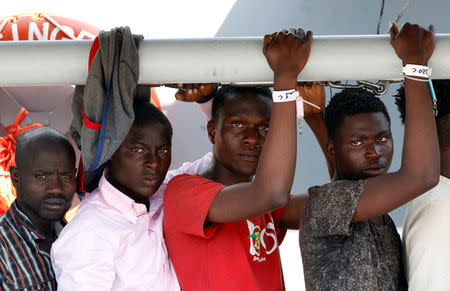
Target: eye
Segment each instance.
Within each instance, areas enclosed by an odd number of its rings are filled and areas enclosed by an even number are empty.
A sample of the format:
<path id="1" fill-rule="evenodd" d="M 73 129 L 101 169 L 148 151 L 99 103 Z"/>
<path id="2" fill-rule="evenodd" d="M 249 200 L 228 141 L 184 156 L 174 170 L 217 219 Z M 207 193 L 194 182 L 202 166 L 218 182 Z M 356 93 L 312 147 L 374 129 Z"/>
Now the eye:
<path id="1" fill-rule="evenodd" d="M 239 127 L 237 128 L 242 127 L 242 123 L 238 121 L 234 121 L 232 124 L 233 127 Z"/>
<path id="2" fill-rule="evenodd" d="M 266 132 L 268 131 L 269 127 L 268 125 L 261 125 L 257 128 L 260 130 Z"/>
<path id="3" fill-rule="evenodd" d="M 141 147 L 133 147 L 131 150 L 131 151 L 136 153 L 140 153 L 144 152 L 144 149 Z"/>
<path id="4" fill-rule="evenodd" d="M 167 147 L 161 147 L 159 150 L 160 153 L 165 154 L 169 153 L 169 148 Z"/>
<path id="5" fill-rule="evenodd" d="M 70 180 L 74 177 L 70 174 L 64 174 L 66 175 L 62 175 L 62 179 L 65 180 Z"/>
<path id="6" fill-rule="evenodd" d="M 387 141 L 387 137 L 383 136 L 381 137 L 379 137 L 377 138 L 378 142 L 383 142 Z"/>
<path id="7" fill-rule="evenodd" d="M 350 143 L 354 146 L 358 146 L 362 144 L 363 143 L 359 140 L 354 140 L 356 141 L 353 141 Z"/>
<path id="8" fill-rule="evenodd" d="M 47 176 L 42 174 L 38 174 L 40 175 L 36 175 L 35 177 L 40 180 L 46 180 L 47 178 Z"/>

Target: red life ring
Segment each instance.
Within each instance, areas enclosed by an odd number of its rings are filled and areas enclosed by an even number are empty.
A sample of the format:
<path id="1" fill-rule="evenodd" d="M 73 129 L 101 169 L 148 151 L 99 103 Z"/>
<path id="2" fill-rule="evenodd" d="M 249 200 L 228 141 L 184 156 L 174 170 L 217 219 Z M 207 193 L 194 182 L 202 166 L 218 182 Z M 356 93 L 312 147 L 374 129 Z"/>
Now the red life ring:
<path id="1" fill-rule="evenodd" d="M 73 39 L 81 40 L 82 39 L 93 39 L 97 36 L 99 29 L 92 25 L 73 19 L 45 13 L 32 13 L 30 14 L 23 14 L 13 15 L 0 19 L 0 41 L 15 41 L 38 40 L 50 40 Z"/>

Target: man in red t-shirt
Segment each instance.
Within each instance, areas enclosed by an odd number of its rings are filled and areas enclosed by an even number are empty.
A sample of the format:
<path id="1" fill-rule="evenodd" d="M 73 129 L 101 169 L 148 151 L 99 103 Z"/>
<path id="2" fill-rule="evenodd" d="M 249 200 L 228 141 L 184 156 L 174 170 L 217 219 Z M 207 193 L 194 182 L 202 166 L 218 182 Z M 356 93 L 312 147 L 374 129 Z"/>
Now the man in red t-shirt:
<path id="1" fill-rule="evenodd" d="M 312 32 L 304 34 L 302 30 L 293 31 L 265 36 L 263 50 L 269 65 L 274 72 L 274 103 L 272 107 L 269 89 L 252 88 L 221 87 L 214 98 L 212 116 L 207 126 L 209 138 L 213 145 L 213 157 L 210 167 L 200 175 L 181 175 L 172 179 L 166 189 L 164 199 L 164 232 L 171 259 L 183 290 L 285 290 L 278 247 L 286 232 L 280 228 L 299 228 L 299 205 L 303 205 L 306 198 L 301 196 L 298 201 L 290 201 L 289 206 L 282 209 L 288 202 L 295 170 L 296 152 L 296 110 L 295 105 L 297 77 L 307 62 L 312 38 Z"/>

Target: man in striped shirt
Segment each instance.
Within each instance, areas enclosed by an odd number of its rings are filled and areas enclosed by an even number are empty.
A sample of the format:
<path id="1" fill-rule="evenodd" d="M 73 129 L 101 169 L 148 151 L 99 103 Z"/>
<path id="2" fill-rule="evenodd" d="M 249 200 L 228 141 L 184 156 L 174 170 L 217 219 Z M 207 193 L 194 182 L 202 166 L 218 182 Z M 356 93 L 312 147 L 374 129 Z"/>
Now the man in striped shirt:
<path id="1" fill-rule="evenodd" d="M 19 139 L 16 150 L 16 167 L 12 166 L 10 170 L 12 181 L 17 193 L 17 198 L 6 214 L 0 217 L 0 290 L 56 290 L 56 282 L 49 254 L 52 243 L 57 239 L 58 226 L 69 206 L 76 188 L 75 173 L 75 153 L 70 143 L 66 137 L 57 131 L 50 128 L 38 128 L 27 133 Z"/>

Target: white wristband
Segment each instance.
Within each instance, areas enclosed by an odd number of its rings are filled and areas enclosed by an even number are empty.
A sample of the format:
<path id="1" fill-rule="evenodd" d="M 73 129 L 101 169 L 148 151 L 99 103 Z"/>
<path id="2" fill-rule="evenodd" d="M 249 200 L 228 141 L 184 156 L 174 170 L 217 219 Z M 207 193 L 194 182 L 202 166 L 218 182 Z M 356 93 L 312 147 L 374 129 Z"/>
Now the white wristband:
<path id="1" fill-rule="evenodd" d="M 429 79 L 427 78 L 431 77 L 431 68 L 430 68 L 426 66 L 418 65 L 408 64 L 403 67 L 402 72 L 405 76 L 421 77 Z"/>
<path id="2" fill-rule="evenodd" d="M 404 77 L 407 79 L 418 81 L 423 82 L 428 82 L 428 79 L 422 79 L 409 76 L 405 75 Z"/>
<path id="3" fill-rule="evenodd" d="M 273 102 L 286 102 L 295 101 L 298 96 L 299 98 L 299 92 L 294 89 L 290 89 L 292 90 L 277 91 L 273 91 Z"/>

